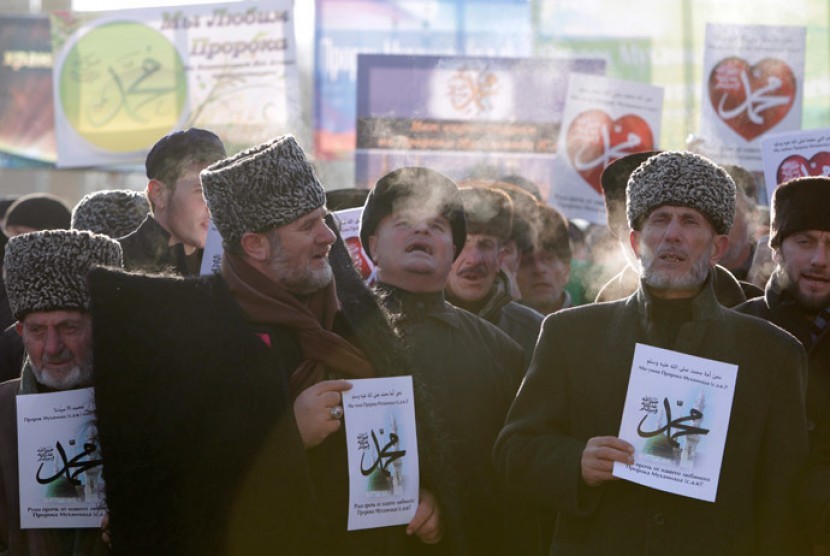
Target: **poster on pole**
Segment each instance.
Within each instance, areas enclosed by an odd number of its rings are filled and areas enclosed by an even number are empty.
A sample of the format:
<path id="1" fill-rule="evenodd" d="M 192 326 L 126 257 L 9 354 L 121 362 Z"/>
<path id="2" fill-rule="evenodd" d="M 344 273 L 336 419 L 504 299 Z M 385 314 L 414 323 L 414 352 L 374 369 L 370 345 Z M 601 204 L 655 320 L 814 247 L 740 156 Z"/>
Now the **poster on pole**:
<path id="1" fill-rule="evenodd" d="M 638 343 L 634 355 L 619 436 L 634 447 L 634 465 L 614 462 L 613 475 L 649 487 L 710 502 L 716 501 L 720 472 L 729 425 L 738 366 Z"/>
<path id="2" fill-rule="evenodd" d="M 768 133 L 801 130 L 806 38 L 806 27 L 792 26 L 706 24 L 703 87 L 699 144 L 695 149 L 720 164 L 738 164 L 754 172 L 763 172 L 760 145 L 761 136 Z"/>
<path id="3" fill-rule="evenodd" d="M 85 388 L 58 392 L 17 396 L 19 486 L 21 527 L 25 529 L 52 528 L 98 528 L 106 512 L 101 457 L 95 411 L 94 388 Z"/>
<path id="4" fill-rule="evenodd" d="M 496 179 L 509 175 L 519 175 L 535 183 L 544 195 L 548 193 L 561 123 L 568 77 L 572 71 L 601 74 L 606 66 L 602 59 L 485 58 L 448 56 L 398 56 L 360 55 L 358 65 L 358 149 L 356 153 L 356 186 L 370 188 L 386 173 L 404 166 L 425 166 L 441 172 L 457 182 L 467 179 Z"/>
<path id="5" fill-rule="evenodd" d="M 526 0 L 316 0 L 314 127 L 315 156 L 322 160 L 352 160 L 356 144 L 357 63 L 359 54 L 456 55 L 518 57 L 531 55 L 533 44 L 531 3 Z"/>
<path id="6" fill-rule="evenodd" d="M 354 530 L 406 524 L 414 517 L 419 498 L 419 465 L 412 376 L 400 376 L 369 379 L 351 380 L 352 388 L 342 393 L 346 436 L 350 486 L 348 530 Z"/>
<path id="7" fill-rule="evenodd" d="M 151 147 L 161 137 L 174 130 L 195 127 L 209 129 L 219 135 L 231 153 L 291 130 L 299 120 L 298 81 L 291 0 L 265 0 L 258 2 L 150 8 L 97 13 L 58 12 L 52 15 L 54 108 L 58 167 L 71 167 L 141 163 Z"/>
<path id="8" fill-rule="evenodd" d="M 789 133 L 771 134 L 762 138 L 761 142 L 767 198 L 772 200 L 772 193 L 779 184 L 798 177 L 821 176 L 830 176 L 830 128 L 825 128 Z"/>
<path id="9" fill-rule="evenodd" d="M 600 179 L 604 168 L 617 159 L 636 152 L 650 151 L 658 149 L 662 114 L 663 88 L 655 86 L 585 74 L 573 73 L 570 78 L 556 159 L 554 163 L 554 176 L 549 203 L 558 208 L 570 219 L 579 218 L 600 225 L 605 224 L 606 214 Z"/>

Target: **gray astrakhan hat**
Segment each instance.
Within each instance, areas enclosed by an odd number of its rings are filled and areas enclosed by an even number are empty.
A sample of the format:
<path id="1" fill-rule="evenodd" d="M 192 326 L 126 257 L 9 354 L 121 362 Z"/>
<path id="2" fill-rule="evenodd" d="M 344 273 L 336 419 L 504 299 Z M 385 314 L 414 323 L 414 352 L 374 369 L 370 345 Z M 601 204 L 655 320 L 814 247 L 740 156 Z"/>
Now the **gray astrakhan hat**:
<path id="1" fill-rule="evenodd" d="M 29 313 L 34 312 L 62 310 L 75 310 L 88 311 L 90 307 L 90 296 L 86 281 L 87 272 L 95 266 L 123 267 L 121 244 L 108 237 L 86 231 L 68 230 L 51 230 L 28 233 L 11 238 L 6 247 L 4 262 L 5 278 L 10 307 L 15 318 L 19 320 Z"/>
<path id="2" fill-rule="evenodd" d="M 224 241 L 233 244 L 238 243 L 245 232 L 263 232 L 287 224 L 308 213 L 325 205 L 326 200 L 324 190 L 304 152 L 291 135 L 286 135 L 243 151 L 234 156 L 212 164 L 200 173 L 205 198 L 215 224 Z"/>
<path id="3" fill-rule="evenodd" d="M 130 190 L 104 190 L 91 193 L 83 197 L 72 211 L 71 228 L 78 230 L 85 230 L 100 234 L 104 234 L 112 238 L 119 238 L 125 236 L 138 228 L 150 212 L 150 207 L 148 199 L 143 193 Z"/>
<path id="4" fill-rule="evenodd" d="M 640 229 L 643 221 L 652 210 L 664 205 L 688 207 L 697 210 L 707 218 L 713 226 L 717 234 L 728 234 L 733 222 L 735 211 L 735 183 L 725 170 L 708 159 L 695 153 L 680 151 L 665 151 L 650 158 L 641 164 L 631 175 L 628 181 L 626 194 L 627 200 L 627 218 L 631 229 Z"/>

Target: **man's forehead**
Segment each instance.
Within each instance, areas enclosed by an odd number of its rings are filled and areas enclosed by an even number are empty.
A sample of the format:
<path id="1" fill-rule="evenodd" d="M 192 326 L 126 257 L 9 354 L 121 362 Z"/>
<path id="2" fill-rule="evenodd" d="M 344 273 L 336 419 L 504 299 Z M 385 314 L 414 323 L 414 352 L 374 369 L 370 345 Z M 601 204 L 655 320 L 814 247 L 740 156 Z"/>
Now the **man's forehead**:
<path id="1" fill-rule="evenodd" d="M 75 310 L 59 310 L 55 311 L 39 311 L 26 314 L 23 318 L 23 324 L 51 325 L 61 324 L 60 323 L 73 321 L 73 322 L 86 320 L 90 318 L 89 313 Z"/>

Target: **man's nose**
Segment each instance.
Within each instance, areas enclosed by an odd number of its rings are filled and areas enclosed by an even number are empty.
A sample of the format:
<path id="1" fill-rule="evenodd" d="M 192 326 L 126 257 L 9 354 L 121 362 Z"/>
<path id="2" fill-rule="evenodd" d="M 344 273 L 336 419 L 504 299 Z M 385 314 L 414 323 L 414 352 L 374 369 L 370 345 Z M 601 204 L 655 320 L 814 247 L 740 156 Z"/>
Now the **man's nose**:
<path id="1" fill-rule="evenodd" d="M 327 224 L 323 223 L 322 228 L 319 233 L 317 237 L 317 242 L 326 245 L 330 245 L 334 243 L 336 239 L 336 234 Z"/>
<path id="2" fill-rule="evenodd" d="M 822 242 L 818 242 L 813 252 L 811 259 L 811 265 L 819 267 L 823 267 L 827 266 L 830 259 L 830 243 Z"/>
<path id="3" fill-rule="evenodd" d="M 45 349 L 47 354 L 52 355 L 60 353 L 64 348 L 64 344 L 60 335 L 56 328 L 51 326 L 46 329 L 45 339 L 46 337 Z"/>

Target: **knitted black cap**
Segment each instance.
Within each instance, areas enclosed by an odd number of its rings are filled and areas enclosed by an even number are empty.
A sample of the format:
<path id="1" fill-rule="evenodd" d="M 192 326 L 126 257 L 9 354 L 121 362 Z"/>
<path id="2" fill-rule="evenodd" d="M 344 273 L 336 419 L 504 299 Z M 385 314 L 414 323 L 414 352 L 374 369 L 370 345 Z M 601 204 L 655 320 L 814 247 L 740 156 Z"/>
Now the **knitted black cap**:
<path id="1" fill-rule="evenodd" d="M 421 167 L 405 167 L 389 173 L 380 179 L 367 197 L 361 219 L 360 238 L 364 246 L 369 246 L 369 237 L 373 235 L 380 221 L 388 215 L 406 206 L 411 206 L 434 211 L 449 220 L 455 249 L 455 258 L 459 255 L 465 244 L 467 235 L 464 208 L 457 186 L 451 179 L 437 171 Z"/>
<path id="2" fill-rule="evenodd" d="M 783 240 L 790 234 L 808 230 L 830 231 L 830 177 L 821 177 L 799 177 L 781 184 L 774 190 L 772 199 L 771 208 L 770 246 L 777 249 Z"/>
<path id="3" fill-rule="evenodd" d="M 170 169 L 171 165 L 175 165 L 186 159 L 193 159 L 199 162 L 213 162 L 226 157 L 225 147 L 219 137 L 211 131 L 195 128 L 191 128 L 187 130 L 173 132 L 163 137 L 155 144 L 146 157 L 145 168 L 148 179 L 156 179 L 164 182 L 168 180 L 165 175 Z"/>

